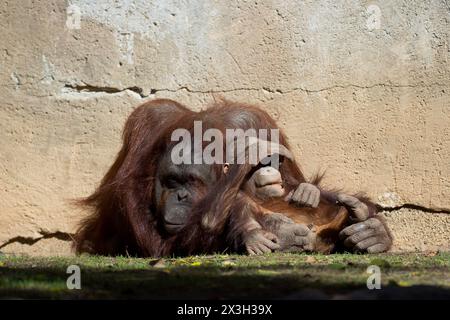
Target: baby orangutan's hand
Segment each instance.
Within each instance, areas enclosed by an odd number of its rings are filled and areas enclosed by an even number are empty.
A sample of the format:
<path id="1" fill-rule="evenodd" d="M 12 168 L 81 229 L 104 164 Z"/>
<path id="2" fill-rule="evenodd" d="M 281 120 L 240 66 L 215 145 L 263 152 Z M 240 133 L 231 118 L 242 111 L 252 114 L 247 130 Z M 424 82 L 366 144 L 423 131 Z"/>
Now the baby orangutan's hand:
<path id="1" fill-rule="evenodd" d="M 312 251 L 315 249 L 316 239 L 316 234 L 314 229 L 304 224 L 300 224 L 296 223 L 291 219 L 280 213 L 272 213 L 266 215 L 265 220 L 263 224 L 263 228 L 267 228 L 272 231 L 277 236 L 280 247 L 279 251 L 292 252 L 297 252 Z"/>
<path id="2" fill-rule="evenodd" d="M 274 250 L 280 249 L 280 245 L 278 243 L 278 239 L 273 233 L 259 229 L 255 229 L 248 232 L 244 237 L 244 245 L 248 254 L 253 255 L 268 253 Z"/>
<path id="3" fill-rule="evenodd" d="M 320 200 L 320 189 L 316 186 L 312 184 L 306 183 L 302 183 L 296 188 L 298 189 L 293 190 L 285 197 L 285 201 L 298 206 L 317 208 L 319 204 Z"/>

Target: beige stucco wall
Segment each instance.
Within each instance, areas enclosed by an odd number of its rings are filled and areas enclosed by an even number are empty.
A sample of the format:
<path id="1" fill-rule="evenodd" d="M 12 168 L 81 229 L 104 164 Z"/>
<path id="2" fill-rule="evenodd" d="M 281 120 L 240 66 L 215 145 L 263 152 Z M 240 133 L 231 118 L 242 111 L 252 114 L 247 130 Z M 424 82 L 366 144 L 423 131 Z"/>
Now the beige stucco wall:
<path id="1" fill-rule="evenodd" d="M 380 204 L 390 208 L 386 214 L 396 239 L 394 250 L 450 250 L 450 1 L 444 1 L 234 1 L 172 1 L 158 0 L 92 1 L 88 0 L 56 1 L 2 0 L 0 7 L 0 251 L 39 254 L 68 254 L 70 234 L 85 213 L 70 205 L 70 200 L 91 193 L 119 149 L 121 129 L 128 114 L 141 102 L 158 97 L 174 98 L 196 110 L 213 101 L 215 95 L 246 102 L 259 103 L 277 119 L 289 136 L 297 158 L 308 176 L 319 170 L 326 170 L 326 184 L 353 191 L 364 190 Z"/>

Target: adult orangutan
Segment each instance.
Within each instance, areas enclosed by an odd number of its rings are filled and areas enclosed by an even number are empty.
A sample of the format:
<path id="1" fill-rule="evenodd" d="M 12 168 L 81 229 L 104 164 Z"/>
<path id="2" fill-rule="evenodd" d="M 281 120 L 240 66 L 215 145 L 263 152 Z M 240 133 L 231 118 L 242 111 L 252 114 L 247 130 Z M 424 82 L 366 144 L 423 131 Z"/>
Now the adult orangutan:
<path id="1" fill-rule="evenodd" d="M 225 249 L 238 250 L 245 247 L 250 254 L 279 249 L 296 248 L 304 250 L 306 243 L 305 225 L 295 223 L 281 215 L 273 214 L 265 215 L 263 220 L 266 226 L 270 226 L 270 233 L 262 229 L 263 225 L 251 217 L 256 213 L 248 209 L 253 196 L 241 191 L 242 179 L 237 179 L 236 174 L 224 174 L 222 164 L 192 164 L 175 166 L 168 158 L 175 144 L 169 139 L 172 132 L 178 128 L 192 129 L 193 124 L 197 119 L 210 128 L 270 129 L 278 126 L 268 114 L 255 107 L 224 101 L 204 111 L 196 113 L 173 101 L 167 100 L 155 100 L 142 105 L 133 112 L 126 124 L 123 136 L 123 145 L 113 165 L 103 179 L 98 189 L 82 203 L 94 208 L 93 214 L 84 221 L 76 234 L 75 245 L 77 252 L 87 252 L 112 255 L 125 253 L 142 256 L 154 256 L 221 251 Z M 306 183 L 303 175 L 294 161 L 290 158 L 280 168 L 284 188 L 292 192 L 289 202 L 315 205 L 317 201 L 317 188 Z M 344 243 L 359 249 L 359 236 L 368 229 L 372 230 L 368 219 L 343 230 Z M 383 239 L 390 238 L 385 225 L 379 233 Z M 288 146 L 285 136 L 281 132 L 279 141 L 281 145 Z"/>
<path id="2" fill-rule="evenodd" d="M 154 172 L 149 172 L 149 162 L 152 157 L 159 157 L 152 152 L 159 138 L 159 133 L 183 117 L 194 113 L 182 105 L 172 100 L 161 99 L 145 103 L 134 110 L 127 120 L 122 135 L 123 144 L 113 164 L 101 181 L 100 185 L 92 195 L 80 201 L 81 205 L 90 207 L 94 211 L 81 224 L 75 235 L 74 246 L 77 252 L 86 252 L 105 255 L 117 255 L 127 253 L 137 255 L 156 255 L 160 254 L 162 243 L 155 226 L 155 218 L 148 210 L 151 200 L 151 193 L 146 191 L 153 188 Z"/>

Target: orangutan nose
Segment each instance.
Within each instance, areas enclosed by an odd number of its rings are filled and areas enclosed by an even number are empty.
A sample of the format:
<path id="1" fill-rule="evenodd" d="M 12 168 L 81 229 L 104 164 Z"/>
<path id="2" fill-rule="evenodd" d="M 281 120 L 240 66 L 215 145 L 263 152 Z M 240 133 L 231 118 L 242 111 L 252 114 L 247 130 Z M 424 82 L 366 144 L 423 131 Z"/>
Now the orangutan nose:
<path id="1" fill-rule="evenodd" d="M 271 184 L 281 184 L 282 182 L 281 175 L 279 171 L 272 167 L 268 166 L 269 167 L 264 167 L 258 170 L 255 174 L 257 174 L 255 181 L 257 187 L 260 187 Z"/>
<path id="2" fill-rule="evenodd" d="M 184 190 L 179 190 L 177 194 L 178 198 L 179 203 L 180 202 L 184 200 L 188 197 L 188 193 L 187 190 L 183 189 Z"/>

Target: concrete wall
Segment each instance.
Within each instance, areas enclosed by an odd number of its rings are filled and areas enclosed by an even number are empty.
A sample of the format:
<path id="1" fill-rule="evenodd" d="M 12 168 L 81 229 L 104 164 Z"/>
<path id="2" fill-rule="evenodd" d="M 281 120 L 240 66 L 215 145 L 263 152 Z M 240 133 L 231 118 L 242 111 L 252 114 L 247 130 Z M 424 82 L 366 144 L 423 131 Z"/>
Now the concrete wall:
<path id="1" fill-rule="evenodd" d="M 93 190 L 118 151 L 122 126 L 128 114 L 141 102 L 158 97 L 174 98 L 198 111 L 218 95 L 245 102 L 261 104 L 287 132 L 297 157 L 307 175 L 326 169 L 326 183 L 352 191 L 364 190 L 378 202 L 388 208 L 386 214 L 396 238 L 395 250 L 450 250 L 450 4 L 448 0 L 418 1 L 177 1 L 155 0 L 94 1 L 86 0 L 58 1 L 2 0 L 0 7 L 0 251 L 39 254 L 69 254 L 69 238 L 78 221 L 87 214 L 70 205 L 70 199 L 87 195 Z"/>

